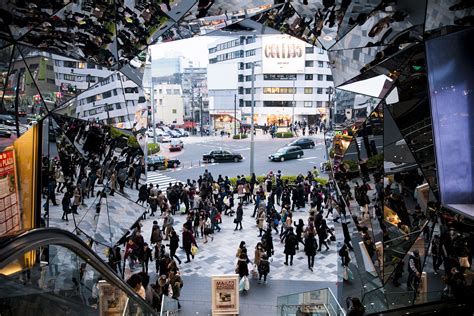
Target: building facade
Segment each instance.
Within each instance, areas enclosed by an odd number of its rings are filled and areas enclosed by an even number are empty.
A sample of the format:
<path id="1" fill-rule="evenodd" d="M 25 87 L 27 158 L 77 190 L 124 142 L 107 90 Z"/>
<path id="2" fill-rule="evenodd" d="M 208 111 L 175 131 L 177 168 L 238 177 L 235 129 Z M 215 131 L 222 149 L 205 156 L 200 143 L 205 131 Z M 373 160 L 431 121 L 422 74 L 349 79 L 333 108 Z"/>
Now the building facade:
<path id="1" fill-rule="evenodd" d="M 313 123 L 320 121 L 328 121 L 329 113 L 329 87 L 334 86 L 327 54 L 323 50 L 286 35 L 265 35 L 263 36 L 240 36 L 231 40 L 225 38 L 209 47 L 209 78 L 219 77 L 223 80 L 229 80 L 229 84 L 223 86 L 218 80 L 210 80 L 209 87 L 210 102 L 211 106 L 210 113 L 214 123 L 226 116 L 234 117 L 235 113 L 241 112 L 241 116 L 236 118 L 246 124 L 250 123 L 252 91 L 251 86 L 254 78 L 254 122 L 260 125 L 275 125 L 285 126 L 295 121 Z M 220 67 L 212 67 L 226 64 L 234 64 L 236 69 L 236 80 L 222 77 Z M 235 96 L 238 111 L 234 110 L 233 94 L 227 98 L 217 97 L 222 94 L 222 90 L 236 91 Z M 256 76 L 252 77 L 252 67 Z"/>
<path id="2" fill-rule="evenodd" d="M 182 74 L 182 79 L 181 83 L 182 87 L 184 104 L 184 112 L 185 120 L 197 123 L 201 123 L 201 118 L 203 126 L 209 124 L 209 103 L 207 81 L 207 68 L 198 68 L 188 67 L 190 68 L 185 68 Z"/>
<path id="3" fill-rule="evenodd" d="M 154 119 L 156 124 L 177 125 L 182 125 L 184 122 L 184 105 L 181 87 L 181 85 L 177 84 L 162 84 L 158 83 L 154 85 Z"/>

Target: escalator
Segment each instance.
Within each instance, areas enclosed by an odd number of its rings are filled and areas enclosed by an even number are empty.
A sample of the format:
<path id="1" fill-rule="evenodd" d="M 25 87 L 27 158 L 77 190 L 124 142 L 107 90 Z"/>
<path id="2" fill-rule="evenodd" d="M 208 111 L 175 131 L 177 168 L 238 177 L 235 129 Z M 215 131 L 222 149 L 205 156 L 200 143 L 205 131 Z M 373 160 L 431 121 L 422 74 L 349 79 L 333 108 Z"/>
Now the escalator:
<path id="1" fill-rule="evenodd" d="M 156 311 L 128 285 L 94 252 L 79 238 L 70 232 L 54 228 L 30 230 L 15 236 L 4 237 L 0 239 L 0 316 L 27 315 L 105 315 L 109 316 L 122 315 L 156 315 Z"/>

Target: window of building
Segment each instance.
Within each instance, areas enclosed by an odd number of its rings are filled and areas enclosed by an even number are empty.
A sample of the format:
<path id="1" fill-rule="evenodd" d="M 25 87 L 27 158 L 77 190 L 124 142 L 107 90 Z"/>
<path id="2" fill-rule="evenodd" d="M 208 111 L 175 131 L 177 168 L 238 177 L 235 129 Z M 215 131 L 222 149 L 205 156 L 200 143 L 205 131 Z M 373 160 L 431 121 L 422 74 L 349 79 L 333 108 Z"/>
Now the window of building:
<path id="1" fill-rule="evenodd" d="M 103 93 L 102 94 L 103 99 L 108 98 L 112 96 L 112 92 L 111 91 L 107 91 Z"/>
<path id="2" fill-rule="evenodd" d="M 326 80 L 329 81 L 333 81 L 333 76 L 331 75 L 326 75 Z"/>
<path id="3" fill-rule="evenodd" d="M 292 101 L 263 101 L 263 106 L 266 107 L 292 107 Z"/>
<path id="4" fill-rule="evenodd" d="M 317 108 L 322 107 L 323 107 L 323 102 L 321 101 L 316 101 L 316 107 L 319 107 Z"/>
<path id="5" fill-rule="evenodd" d="M 309 87 L 305 87 L 304 90 L 304 94 L 313 94 L 313 88 Z"/>
<path id="6" fill-rule="evenodd" d="M 73 81 L 75 81 L 76 77 L 74 75 L 64 74 L 64 80 Z"/>
<path id="7" fill-rule="evenodd" d="M 256 54 L 256 49 L 251 49 L 253 50 L 249 50 L 245 52 L 245 56 L 248 57 L 257 55 Z"/>
<path id="8" fill-rule="evenodd" d="M 91 103 L 95 101 L 96 99 L 96 97 L 94 96 L 90 96 L 92 97 L 87 97 L 87 100 L 86 98 L 87 103 Z"/>
<path id="9" fill-rule="evenodd" d="M 323 88 L 317 88 L 317 94 L 323 94 Z"/>
<path id="10" fill-rule="evenodd" d="M 264 74 L 264 80 L 296 80 L 297 78 L 295 74 Z"/>
<path id="11" fill-rule="evenodd" d="M 323 81 L 324 80 L 324 76 L 322 74 L 318 74 L 318 78 L 317 76 L 318 81 Z"/>
<path id="12" fill-rule="evenodd" d="M 177 114 L 177 110 L 176 109 L 172 109 L 172 114 Z"/>
<path id="13" fill-rule="evenodd" d="M 55 80 L 53 79 L 47 78 L 47 83 L 51 84 L 55 84 Z"/>
<path id="14" fill-rule="evenodd" d="M 243 107 L 244 105 L 244 100 L 243 99 L 239 99 L 239 107 Z"/>
<path id="15" fill-rule="evenodd" d="M 254 36 L 249 36 L 251 37 L 247 37 L 246 40 L 246 44 L 248 44 L 255 43 L 256 41 L 256 37 Z"/>
<path id="16" fill-rule="evenodd" d="M 76 68 L 76 62 L 70 61 L 63 61 L 63 63 L 64 67 L 71 68 Z"/>
<path id="17" fill-rule="evenodd" d="M 245 94 L 251 94 L 251 88 L 245 88 Z"/>
<path id="18" fill-rule="evenodd" d="M 314 47 L 306 47 L 305 50 L 306 53 L 309 54 L 313 54 L 314 52 Z"/>
<path id="19" fill-rule="evenodd" d="M 311 101 L 304 101 L 304 107 L 312 107 L 313 106 L 313 102 Z"/>
<path id="20" fill-rule="evenodd" d="M 163 105 L 163 99 L 159 99 L 159 104 L 160 106 Z"/>
<path id="21" fill-rule="evenodd" d="M 305 74 L 305 80 L 313 80 L 313 74 Z"/>
<path id="22" fill-rule="evenodd" d="M 332 88 L 331 87 L 327 87 L 329 88 L 326 88 L 326 94 L 330 94 L 332 92 Z"/>
<path id="23" fill-rule="evenodd" d="M 87 64 L 87 68 L 90 69 L 94 69 L 95 68 L 95 64 L 88 62 Z"/>
<path id="24" fill-rule="evenodd" d="M 120 103 L 116 103 L 116 108 L 117 110 L 121 109 L 121 104 Z"/>
<path id="25" fill-rule="evenodd" d="M 313 67 L 314 65 L 314 61 L 310 60 L 306 60 L 308 61 L 305 61 L 305 67 Z"/>
<path id="26" fill-rule="evenodd" d="M 60 61 L 56 60 L 54 62 L 55 66 L 60 67 L 61 66 Z"/>
<path id="27" fill-rule="evenodd" d="M 244 76 L 240 74 L 238 76 L 238 82 L 243 82 L 244 80 Z"/>
<path id="28" fill-rule="evenodd" d="M 178 95 L 180 94 L 180 90 L 178 89 L 174 89 L 173 92 L 173 94 Z"/>
<path id="29" fill-rule="evenodd" d="M 318 48 L 318 53 L 320 54 L 324 54 L 324 49 L 320 48 Z"/>
<path id="30" fill-rule="evenodd" d="M 326 66 L 327 68 L 331 68 L 331 64 L 328 62 L 327 61 Z"/>
<path id="31" fill-rule="evenodd" d="M 318 67 L 322 68 L 323 66 L 324 68 L 324 62 L 322 61 L 318 61 Z"/>
<path id="32" fill-rule="evenodd" d="M 48 64 L 47 67 L 46 65 L 47 70 L 54 70 L 54 67 L 53 66 Z"/>
<path id="33" fill-rule="evenodd" d="M 251 107 L 252 104 L 251 101 L 245 101 L 245 107 Z M 255 100 L 254 102 L 254 107 L 255 105 Z"/>
<path id="34" fill-rule="evenodd" d="M 246 69 L 251 69 L 252 68 L 252 64 L 254 63 L 246 63 L 245 66 Z"/>
<path id="35" fill-rule="evenodd" d="M 96 81 L 96 77 L 88 75 L 87 77 L 86 75 L 86 82 L 93 83 L 97 82 Z"/>
<path id="36" fill-rule="evenodd" d="M 243 62 L 239 62 L 239 70 L 243 70 L 245 65 Z"/>
<path id="37" fill-rule="evenodd" d="M 245 81 L 252 81 L 252 76 L 250 75 L 246 75 L 245 77 Z"/>
<path id="38" fill-rule="evenodd" d="M 172 90 L 170 89 L 166 89 L 166 93 L 167 95 L 171 95 L 172 94 Z"/>
<path id="39" fill-rule="evenodd" d="M 289 87 L 291 88 L 285 87 L 264 87 L 263 89 L 263 93 L 266 94 L 294 94 L 296 90 L 296 88 Z"/>
<path id="40" fill-rule="evenodd" d="M 238 87 L 238 94 L 244 94 L 244 88 L 242 87 Z"/>
<path id="41" fill-rule="evenodd" d="M 163 89 L 159 89 L 158 92 L 159 90 L 159 94 L 163 94 Z"/>
<path id="42" fill-rule="evenodd" d="M 114 96 L 117 96 L 117 89 L 113 89 L 113 92 Z"/>

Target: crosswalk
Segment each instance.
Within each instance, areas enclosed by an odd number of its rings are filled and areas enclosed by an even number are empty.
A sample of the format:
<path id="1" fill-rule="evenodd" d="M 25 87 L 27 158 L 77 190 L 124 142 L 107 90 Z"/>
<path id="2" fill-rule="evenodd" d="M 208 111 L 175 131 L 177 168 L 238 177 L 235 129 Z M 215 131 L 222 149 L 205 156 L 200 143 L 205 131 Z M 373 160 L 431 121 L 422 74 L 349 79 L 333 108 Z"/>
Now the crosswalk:
<path id="1" fill-rule="evenodd" d="M 175 184 L 176 183 L 182 183 L 182 181 L 173 178 L 155 171 L 149 171 L 147 175 L 147 184 L 151 183 L 155 185 L 158 184 L 160 188 L 165 188 L 169 186 L 169 183 Z"/>

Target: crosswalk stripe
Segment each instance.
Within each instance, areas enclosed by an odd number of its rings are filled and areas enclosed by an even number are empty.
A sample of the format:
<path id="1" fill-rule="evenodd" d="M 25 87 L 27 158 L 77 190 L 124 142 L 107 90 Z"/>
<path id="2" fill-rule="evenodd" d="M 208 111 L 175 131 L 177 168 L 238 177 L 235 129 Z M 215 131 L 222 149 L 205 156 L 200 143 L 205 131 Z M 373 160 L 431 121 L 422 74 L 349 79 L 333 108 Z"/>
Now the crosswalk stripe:
<path id="1" fill-rule="evenodd" d="M 175 184 L 176 183 L 184 183 L 181 181 L 162 174 L 155 172 L 148 172 L 147 179 L 147 184 L 151 183 L 153 184 L 157 184 L 161 187 L 166 187 L 171 183 Z"/>

